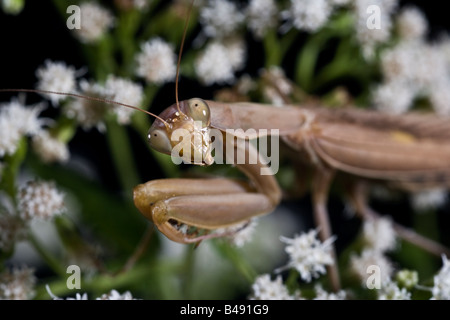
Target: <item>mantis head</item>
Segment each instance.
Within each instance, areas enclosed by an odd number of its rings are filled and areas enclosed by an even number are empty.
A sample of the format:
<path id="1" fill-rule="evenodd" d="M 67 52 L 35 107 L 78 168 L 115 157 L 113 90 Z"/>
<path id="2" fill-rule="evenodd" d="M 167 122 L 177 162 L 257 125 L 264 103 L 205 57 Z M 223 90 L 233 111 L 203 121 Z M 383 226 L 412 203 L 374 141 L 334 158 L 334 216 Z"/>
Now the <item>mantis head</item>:
<path id="1" fill-rule="evenodd" d="M 182 158 L 185 163 L 189 163 L 201 165 L 209 165 L 213 163 L 213 158 L 211 154 L 211 140 L 209 135 L 211 116 L 209 107 L 204 100 L 197 98 L 193 98 L 173 105 L 164 110 L 154 122 L 150 128 L 148 134 L 149 143 L 152 148 L 162 153 Z"/>

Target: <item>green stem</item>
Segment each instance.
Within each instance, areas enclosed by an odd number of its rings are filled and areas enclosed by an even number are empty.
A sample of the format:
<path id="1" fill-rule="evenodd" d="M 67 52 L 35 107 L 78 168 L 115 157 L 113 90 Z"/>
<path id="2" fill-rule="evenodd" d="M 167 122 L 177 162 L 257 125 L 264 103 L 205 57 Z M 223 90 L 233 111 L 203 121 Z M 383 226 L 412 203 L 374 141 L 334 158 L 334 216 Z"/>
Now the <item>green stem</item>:
<path id="1" fill-rule="evenodd" d="M 28 234 L 28 239 L 35 249 L 40 255 L 40 256 L 53 271 L 61 277 L 65 278 L 67 275 L 62 265 L 60 265 L 59 260 L 52 255 L 40 242 L 32 232 L 30 231 L 29 236 Z"/>
<path id="2" fill-rule="evenodd" d="M 107 126 L 106 135 L 109 147 L 117 173 L 118 173 L 121 184 L 124 190 L 132 190 L 139 182 L 138 174 L 137 174 L 132 157 L 132 151 L 129 144 L 129 141 L 125 126 L 119 125 L 113 117 L 107 117 L 106 122 L 105 120 Z"/>
<path id="3" fill-rule="evenodd" d="M 224 241 L 214 241 L 214 244 L 219 251 L 228 259 L 241 274 L 249 283 L 253 283 L 253 282 L 257 275 L 257 272 L 253 268 L 248 262 L 248 260 L 244 258 L 238 249 L 229 244 Z"/>
<path id="4" fill-rule="evenodd" d="M 183 282 L 182 291 L 184 298 L 185 299 L 190 299 L 191 295 L 191 290 L 193 286 L 194 280 L 195 255 L 195 247 L 194 245 L 190 245 L 185 247 L 185 255 L 183 267 L 183 279 L 182 277 Z"/>
<path id="5" fill-rule="evenodd" d="M 16 150 L 14 154 L 9 156 L 5 156 L 4 160 L 5 166 L 2 173 L 2 177 L 0 181 L 0 185 L 1 189 L 5 190 L 12 200 L 15 201 L 16 197 L 16 179 L 20 168 L 25 158 L 27 151 L 28 144 L 26 138 L 22 137 L 19 142 Z"/>

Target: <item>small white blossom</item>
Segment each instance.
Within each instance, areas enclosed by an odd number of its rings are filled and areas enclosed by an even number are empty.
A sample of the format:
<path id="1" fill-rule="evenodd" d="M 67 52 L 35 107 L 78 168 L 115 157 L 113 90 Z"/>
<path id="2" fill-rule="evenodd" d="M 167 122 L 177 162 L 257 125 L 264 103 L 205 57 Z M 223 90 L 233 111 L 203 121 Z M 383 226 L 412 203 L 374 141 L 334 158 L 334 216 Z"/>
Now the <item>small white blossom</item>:
<path id="1" fill-rule="evenodd" d="M 0 214 L 0 251 L 7 251 L 11 250 L 16 242 L 23 239 L 26 233 L 26 229 L 24 224 L 22 220 L 17 217 L 13 215 L 8 213 L 3 213 L 5 214 Z"/>
<path id="2" fill-rule="evenodd" d="M 409 6 L 402 9 L 397 17 L 398 30 L 400 37 L 404 40 L 408 40 L 421 38 L 425 36 L 428 30 L 428 23 L 422 11 L 416 7 L 412 6 Z"/>
<path id="3" fill-rule="evenodd" d="M 159 38 L 155 38 L 146 42 L 141 45 L 141 52 L 136 56 L 137 64 L 136 74 L 151 83 L 161 84 L 175 80 L 176 72 L 176 56 L 172 46 Z"/>
<path id="4" fill-rule="evenodd" d="M 216 230 L 217 233 L 237 232 L 232 235 L 226 237 L 237 247 L 241 247 L 252 239 L 256 225 L 257 225 L 257 219 L 252 219 L 252 220 L 231 227 L 221 228 Z"/>
<path id="5" fill-rule="evenodd" d="M 81 293 L 76 293 L 75 297 L 73 297 L 61 298 L 53 294 L 48 284 L 45 287 L 47 292 L 52 299 L 53 300 L 88 300 L 88 297 L 87 293 L 79 294 Z"/>
<path id="6" fill-rule="evenodd" d="M 113 26 L 114 22 L 114 18 L 111 12 L 98 4 L 94 2 L 85 2 L 80 5 L 80 13 L 81 29 L 74 29 L 74 31 L 78 37 L 82 42 L 88 43 L 92 43 L 97 41 L 105 34 L 107 30 Z"/>
<path id="7" fill-rule="evenodd" d="M 59 214 L 65 211 L 64 200 L 64 194 L 55 187 L 54 183 L 50 182 L 41 182 L 31 181 L 19 190 L 18 197 L 18 211 L 20 216 L 23 220 L 28 221 L 34 218 L 48 219 L 52 217 L 56 214 Z"/>
<path id="8" fill-rule="evenodd" d="M 329 239 L 322 243 L 318 238 L 317 240 L 318 230 L 311 230 L 307 233 L 304 233 L 291 239 L 285 237 L 281 237 L 280 240 L 285 243 L 288 244 L 285 249 L 286 253 L 289 255 L 290 259 L 286 267 L 281 268 L 277 270 L 289 268 L 294 268 L 299 272 L 302 279 L 307 282 L 311 282 L 312 278 L 316 278 L 321 274 L 326 274 L 326 265 L 331 265 L 334 263 L 332 253 L 333 248 L 332 245 L 335 239 L 334 237 Z"/>
<path id="9" fill-rule="evenodd" d="M 418 211 L 422 211 L 432 209 L 438 208 L 445 204 L 447 200 L 447 191 L 444 189 L 431 189 L 429 190 L 421 191 L 413 194 L 411 200 L 413 208 Z"/>
<path id="10" fill-rule="evenodd" d="M 126 79 L 112 76 L 109 76 L 105 84 L 105 94 L 107 99 L 138 107 L 142 102 L 144 97 L 143 90 L 142 86 L 131 81 Z M 131 116 L 135 110 L 133 109 L 118 105 L 114 105 L 113 108 L 116 114 L 118 119 L 118 123 L 123 124 L 129 124 Z"/>
<path id="11" fill-rule="evenodd" d="M 432 107 L 437 114 L 441 116 L 450 116 L 450 92 L 449 88 L 450 84 L 450 79 L 445 79 L 445 80 L 438 82 L 434 85 L 429 88 L 429 97 Z"/>
<path id="12" fill-rule="evenodd" d="M 360 279 L 363 286 L 365 286 L 369 276 L 371 275 L 370 266 L 376 266 L 380 268 L 381 283 L 387 283 L 390 279 L 393 271 L 393 267 L 391 263 L 381 252 L 371 249 L 365 249 L 359 256 L 355 255 L 352 255 L 350 261 L 351 265 L 351 269 L 356 276 Z"/>
<path id="13" fill-rule="evenodd" d="M 384 283 L 379 291 L 377 291 L 378 295 L 378 300 L 411 300 L 411 294 L 406 288 L 402 288 L 400 289 L 396 283 L 392 281 L 387 281 L 389 282 Z"/>
<path id="14" fill-rule="evenodd" d="M 276 17 L 278 10 L 276 4 L 274 0 L 251 0 L 246 10 L 247 22 L 248 27 L 252 32 L 255 36 L 255 37 L 259 39 L 263 38 L 267 31 L 268 30 L 275 27 L 277 23 L 277 17 Z"/>
<path id="15" fill-rule="evenodd" d="M 34 288 L 36 281 L 34 274 L 34 269 L 24 267 L 22 268 L 14 268 L 11 270 L 7 270 L 0 274 L 0 300 L 25 300 L 32 299 L 35 293 Z"/>
<path id="16" fill-rule="evenodd" d="M 354 0 L 354 9 L 356 20 L 356 26 L 355 24 L 357 38 L 363 47 L 363 54 L 369 59 L 373 57 L 374 50 L 377 45 L 387 42 L 391 36 L 392 24 L 392 14 L 397 5 L 397 0 Z M 379 7 L 380 17 L 380 26 L 367 26 L 372 22 L 377 22 L 370 19 L 374 12 L 369 10 L 374 6 Z"/>
<path id="17" fill-rule="evenodd" d="M 50 91 L 71 93 L 75 90 L 76 86 L 76 72 L 75 68 L 71 66 L 67 66 L 64 62 L 53 62 L 49 60 L 45 60 L 45 66 L 38 68 L 36 72 L 36 75 L 38 79 L 37 89 Z M 65 99 L 66 97 L 61 95 L 51 94 L 43 94 L 55 105 L 60 101 Z"/>
<path id="18" fill-rule="evenodd" d="M 392 81 L 380 84 L 372 93 L 372 98 L 375 108 L 383 112 L 391 114 L 400 114 L 404 113 L 409 110 L 412 106 L 416 93 L 415 89 L 410 85 L 406 82 L 396 81 Z"/>
<path id="19" fill-rule="evenodd" d="M 235 79 L 234 72 L 236 71 L 235 67 L 239 67 L 243 58 L 236 57 L 232 54 L 240 53 L 237 51 L 231 52 L 223 43 L 217 42 L 210 42 L 196 60 L 195 63 L 195 70 L 198 77 L 205 85 L 211 85 L 215 83 L 221 84 L 228 83 L 232 83 Z"/>
<path id="20" fill-rule="evenodd" d="M 95 126 L 100 130 L 104 129 L 103 119 L 109 107 L 104 102 L 81 99 L 74 99 L 67 104 L 64 109 L 65 114 L 70 118 L 74 118 L 84 129 L 89 129 Z M 104 87 L 96 83 L 90 83 L 85 80 L 81 80 L 80 85 L 81 93 L 87 96 L 99 98 L 105 98 L 105 91 Z"/>
<path id="21" fill-rule="evenodd" d="M 11 102 L 0 105 L 0 157 L 2 157 L 6 154 L 12 155 L 16 150 L 21 137 L 24 135 L 31 135 L 39 133 L 43 124 L 43 120 L 38 118 L 39 113 L 43 110 L 43 105 L 30 106 L 32 107 L 26 107 L 16 99 L 12 99 Z"/>
<path id="22" fill-rule="evenodd" d="M 365 220 L 363 227 L 363 237 L 369 248 L 382 252 L 389 251 L 395 249 L 397 242 L 395 231 L 391 219 L 383 217 L 376 219 Z"/>
<path id="23" fill-rule="evenodd" d="M 122 294 L 121 294 L 116 290 L 112 289 L 108 294 L 104 294 L 102 295 L 98 298 L 95 300 L 135 300 L 132 295 L 129 291 L 127 291 Z"/>
<path id="24" fill-rule="evenodd" d="M 47 130 L 43 130 L 38 134 L 33 137 L 32 141 L 32 145 L 33 149 L 43 162 L 48 163 L 58 162 L 65 163 L 69 158 L 69 151 L 67 145 L 61 141 L 51 135 Z"/>
<path id="25" fill-rule="evenodd" d="M 293 300 L 296 298 L 289 294 L 287 287 L 283 284 L 281 276 L 277 276 L 277 278 L 272 281 L 269 274 L 263 274 L 265 275 L 258 276 L 252 286 L 252 293 L 250 297 L 251 300 Z"/>
<path id="26" fill-rule="evenodd" d="M 400 270 L 396 275 L 395 279 L 400 286 L 404 287 L 410 290 L 411 289 L 415 287 L 419 282 L 419 276 L 417 271 L 405 270 Z"/>
<path id="27" fill-rule="evenodd" d="M 200 9 L 199 21 L 203 26 L 205 35 L 212 38 L 219 38 L 233 34 L 240 26 L 244 20 L 244 16 L 234 3 L 227 0 L 209 0 L 207 4 Z"/>
<path id="28" fill-rule="evenodd" d="M 319 29 L 327 23 L 332 12 L 332 7 L 328 1 L 329 0 L 291 0 L 290 8 L 287 10 L 281 13 L 282 18 L 288 20 L 288 23 L 293 25 L 295 28 L 309 32 L 313 32 Z"/>
<path id="29" fill-rule="evenodd" d="M 443 265 L 438 274 L 434 276 L 434 285 L 432 289 L 432 300 L 450 300 L 450 261 L 444 254 L 442 256 Z"/>
<path id="30" fill-rule="evenodd" d="M 221 43 L 226 47 L 226 53 L 230 62 L 233 71 L 238 71 L 242 69 L 245 63 L 246 57 L 246 47 L 245 42 L 242 38 L 238 37 L 234 37 L 225 40 Z"/>
<path id="31" fill-rule="evenodd" d="M 345 291 L 341 290 L 335 293 L 331 293 L 324 290 L 321 285 L 316 285 L 315 288 L 316 297 L 312 300 L 345 300 L 347 295 Z"/>
<path id="32" fill-rule="evenodd" d="M 430 45 L 422 41 L 404 41 L 395 47 L 384 51 L 381 56 L 381 66 L 384 77 L 389 83 L 395 82 L 404 84 L 419 94 L 428 92 L 441 83 L 448 84 L 448 62 L 446 54 L 439 45 Z"/>

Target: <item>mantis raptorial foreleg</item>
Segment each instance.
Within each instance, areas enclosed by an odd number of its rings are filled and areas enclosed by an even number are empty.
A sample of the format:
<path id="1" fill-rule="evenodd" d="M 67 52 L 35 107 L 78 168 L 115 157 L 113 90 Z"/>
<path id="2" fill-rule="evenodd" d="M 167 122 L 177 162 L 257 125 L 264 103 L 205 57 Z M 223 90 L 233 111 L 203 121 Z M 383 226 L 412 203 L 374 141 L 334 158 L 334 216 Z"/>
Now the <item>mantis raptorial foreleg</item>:
<path id="1" fill-rule="evenodd" d="M 450 255 L 450 250 L 446 247 L 437 242 L 434 241 L 419 234 L 413 230 L 407 228 L 393 221 L 393 226 L 396 233 L 400 238 L 417 246 L 439 257 L 443 254 Z M 363 181 L 356 181 L 350 188 L 349 199 L 357 213 L 360 217 L 367 220 L 372 219 L 379 219 L 381 215 L 368 206 L 368 185 Z"/>
<path id="2" fill-rule="evenodd" d="M 259 157 L 254 157 L 258 162 L 254 164 L 238 164 L 237 167 L 249 178 L 250 182 L 239 181 L 231 179 L 171 179 L 151 181 L 136 187 L 134 191 L 134 201 L 139 210 L 147 217 L 153 221 L 158 228 L 172 240 L 185 243 L 193 243 L 210 238 L 224 236 L 224 233 L 209 233 L 213 230 L 242 223 L 244 224 L 252 218 L 259 215 L 270 213 L 277 205 L 281 198 L 281 192 L 274 177 L 269 175 L 265 176 L 260 176 L 260 170 L 266 166 L 260 161 Z M 247 158 L 254 156 L 257 151 L 249 142 L 236 145 L 235 156 L 239 152 L 244 152 Z"/>

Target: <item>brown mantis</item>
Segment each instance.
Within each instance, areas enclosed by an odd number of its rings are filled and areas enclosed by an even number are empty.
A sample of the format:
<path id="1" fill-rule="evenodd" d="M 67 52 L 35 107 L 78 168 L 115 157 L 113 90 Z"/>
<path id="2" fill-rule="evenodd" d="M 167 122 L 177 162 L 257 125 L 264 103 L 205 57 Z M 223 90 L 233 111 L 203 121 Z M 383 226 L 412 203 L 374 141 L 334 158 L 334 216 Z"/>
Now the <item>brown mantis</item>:
<path id="1" fill-rule="evenodd" d="M 208 146 L 211 142 L 209 132 L 213 129 L 222 133 L 214 137 L 221 140 L 224 147 L 230 140 L 242 142 L 234 145 L 233 157 L 241 152 L 249 159 L 259 152 L 249 141 L 260 137 L 259 133 L 248 137 L 234 130 L 234 134 L 227 133 L 227 129 L 255 129 L 256 132 L 278 130 L 277 136 L 295 152 L 297 159 L 301 159 L 307 168 L 313 172 L 312 187 L 314 214 L 323 241 L 332 235 L 326 205 L 329 189 L 334 177 L 345 176 L 350 182 L 349 197 L 360 216 L 366 218 L 376 218 L 376 214 L 367 205 L 367 183 L 379 182 L 410 190 L 416 190 L 436 186 L 447 187 L 450 183 L 450 134 L 449 130 L 450 120 L 429 115 L 413 114 L 393 116 L 352 108 L 329 110 L 318 105 L 286 106 L 279 108 L 253 103 L 224 103 L 204 100 L 196 98 L 179 102 L 176 96 L 177 102 L 161 113 L 149 131 L 150 145 L 158 151 L 171 154 L 178 141 L 172 137 L 176 130 L 182 129 L 191 135 L 193 155 L 201 154 L 203 165 L 211 164 Z M 254 217 L 272 212 L 282 199 L 282 193 L 273 175 L 261 175 L 260 170 L 268 166 L 255 156 L 257 163 L 237 163 L 237 167 L 248 177 L 248 181 L 223 178 L 211 179 L 180 179 L 154 180 L 138 186 L 134 189 L 134 203 L 143 215 L 154 222 L 158 229 L 170 239 L 183 243 L 195 243 L 210 238 L 228 235 L 240 230 L 213 232 L 224 227 L 244 224 Z M 397 224 L 396 229 L 400 236 L 438 255 L 448 250 L 444 247 Z M 339 287 L 338 270 L 334 267 L 329 270 L 334 290 Z M 199 131 L 207 133 L 199 144 L 194 141 Z M 201 123 L 201 127 L 196 126 L 195 122 Z M 115 102 L 97 99 L 109 103 Z"/>

